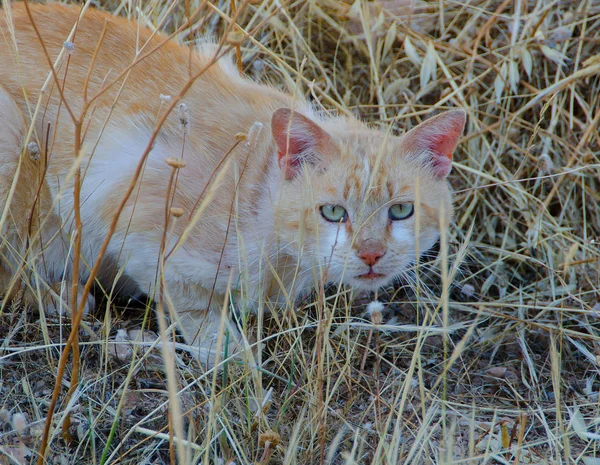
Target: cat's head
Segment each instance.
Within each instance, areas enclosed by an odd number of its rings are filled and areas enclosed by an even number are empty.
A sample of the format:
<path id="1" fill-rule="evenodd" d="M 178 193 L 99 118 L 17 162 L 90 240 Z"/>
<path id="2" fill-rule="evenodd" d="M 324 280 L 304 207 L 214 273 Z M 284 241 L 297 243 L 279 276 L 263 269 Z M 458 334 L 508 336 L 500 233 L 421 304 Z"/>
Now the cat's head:
<path id="1" fill-rule="evenodd" d="M 272 116 L 272 134 L 278 154 L 280 183 L 281 188 L 276 201 L 276 226 L 281 246 L 287 253 L 300 255 L 300 273 L 312 277 L 314 268 L 330 282 L 344 282 L 362 290 L 375 290 L 392 282 L 417 258 L 417 251 L 422 254 L 432 247 L 439 238 L 441 228 L 447 227 L 452 213 L 451 196 L 446 179 L 451 169 L 452 154 L 463 131 L 466 117 L 463 110 L 448 111 L 427 120 L 400 137 L 368 128 L 363 124 L 341 120 L 331 120 L 320 125 L 299 113 L 286 109 L 278 109 Z"/>

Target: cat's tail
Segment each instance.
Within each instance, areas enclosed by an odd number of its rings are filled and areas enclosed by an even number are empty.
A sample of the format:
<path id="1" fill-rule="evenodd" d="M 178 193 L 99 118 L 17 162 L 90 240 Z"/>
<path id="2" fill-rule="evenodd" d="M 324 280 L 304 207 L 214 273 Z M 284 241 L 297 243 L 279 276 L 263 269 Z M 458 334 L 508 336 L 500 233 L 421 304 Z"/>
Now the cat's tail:
<path id="1" fill-rule="evenodd" d="M 22 273 L 25 269 L 25 252 L 27 248 L 27 242 L 28 220 L 31 216 L 31 207 L 33 203 L 31 197 L 31 187 L 26 185 L 34 180 L 28 178 L 33 167 L 32 160 L 25 160 L 25 142 L 27 135 L 27 124 L 22 112 L 8 91 L 0 84 L 0 295 L 13 298 L 21 286 Z"/>
<path id="2" fill-rule="evenodd" d="M 68 295 L 70 286 L 63 284 L 70 281 L 64 244 L 69 242 L 62 231 L 62 222 L 54 210 L 51 194 L 45 178 L 47 160 L 38 143 L 33 139 L 28 139 L 29 125 L 20 108 L 7 90 L 0 83 L 0 300 L 0 315 L 7 302 L 17 298 L 30 306 L 40 302 L 49 313 L 61 313 L 70 300 Z M 86 309 L 94 305 L 92 296 L 87 298 Z"/>
<path id="3" fill-rule="evenodd" d="M 21 161 L 21 155 L 25 148 L 24 144 L 27 132 L 26 122 L 21 111 L 7 90 L 0 85 L 0 231 L 2 238 L 1 250 L 6 249 L 5 238 L 15 232 L 15 222 L 19 222 L 20 215 L 26 213 L 21 211 L 20 204 L 24 199 L 18 182 L 26 168 Z"/>

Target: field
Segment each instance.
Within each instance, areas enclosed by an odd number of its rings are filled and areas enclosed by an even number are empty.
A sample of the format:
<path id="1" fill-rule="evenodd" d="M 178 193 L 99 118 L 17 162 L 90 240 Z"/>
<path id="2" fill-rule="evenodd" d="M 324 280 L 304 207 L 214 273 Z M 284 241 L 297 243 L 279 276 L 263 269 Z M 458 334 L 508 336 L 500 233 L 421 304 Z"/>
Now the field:
<path id="1" fill-rule="evenodd" d="M 42 447 L 48 464 L 383 464 L 600 464 L 600 28 L 600 1 L 466 0 L 446 1 L 236 0 L 96 0 L 90 4 L 171 34 L 198 10 L 193 26 L 178 33 L 176 39 L 190 43 L 207 33 L 222 41 L 247 76 L 305 97 L 324 109 L 355 115 L 369 123 L 401 133 L 440 110 L 460 106 L 468 112 L 467 128 L 456 153 L 450 181 L 454 191 L 455 216 L 434 254 L 414 267 L 407 282 L 373 296 L 354 296 L 350 290 L 324 290 L 265 315 L 247 315 L 243 326 L 255 359 L 225 359 L 220 370 L 207 370 L 181 349 L 165 364 L 157 347 L 159 326 L 149 305 L 95 295 L 99 306 L 82 320 L 75 349 L 79 366 L 61 355 L 72 328 L 70 319 L 6 301 L 0 311 L 0 463 L 35 463 Z M 56 405 L 45 436 L 49 406 Z M 54 389 L 61 362 L 65 374 Z"/>

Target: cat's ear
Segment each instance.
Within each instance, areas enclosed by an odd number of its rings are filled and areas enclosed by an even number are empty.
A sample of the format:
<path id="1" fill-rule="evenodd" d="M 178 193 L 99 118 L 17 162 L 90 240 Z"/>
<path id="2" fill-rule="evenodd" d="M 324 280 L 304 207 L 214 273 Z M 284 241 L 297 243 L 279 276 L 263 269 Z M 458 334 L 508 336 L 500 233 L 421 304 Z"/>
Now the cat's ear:
<path id="1" fill-rule="evenodd" d="M 453 153 L 457 145 L 459 139 L 463 132 L 466 121 L 466 112 L 460 109 L 445 112 L 430 118 L 409 131 L 403 137 L 403 143 L 406 151 L 422 153 L 426 159 L 423 160 L 428 166 L 432 168 L 435 176 L 439 179 L 443 179 L 447 177 L 451 170 L 451 164 Z"/>
<path id="2" fill-rule="evenodd" d="M 277 145 L 279 166 L 284 170 L 286 179 L 292 179 L 301 172 L 302 163 L 315 163 L 319 161 L 319 154 L 325 152 L 330 144 L 330 135 L 314 122 L 301 114 L 286 108 L 281 108 L 273 112 L 271 126 L 273 139 Z"/>

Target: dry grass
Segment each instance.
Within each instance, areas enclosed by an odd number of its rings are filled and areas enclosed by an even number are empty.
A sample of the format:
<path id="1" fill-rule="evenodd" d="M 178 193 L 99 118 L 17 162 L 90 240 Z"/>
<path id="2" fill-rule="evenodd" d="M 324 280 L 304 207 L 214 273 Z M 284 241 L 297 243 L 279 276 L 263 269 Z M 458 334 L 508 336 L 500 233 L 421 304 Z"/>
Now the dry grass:
<path id="1" fill-rule="evenodd" d="M 357 115 L 374 124 L 406 130 L 436 109 L 459 105 L 469 112 L 468 129 L 458 152 L 451 181 L 455 189 L 456 217 L 436 259 L 418 266 L 416 282 L 379 296 L 385 304 L 383 314 L 366 314 L 364 305 L 348 303 L 347 295 L 319 295 L 293 311 L 281 309 L 271 317 L 247 316 L 247 336 L 264 344 L 255 365 L 225 362 L 223 372 L 206 372 L 184 352 L 177 352 L 170 386 L 158 350 L 131 349 L 124 330 L 144 326 L 151 312 L 107 302 L 85 321 L 91 330 L 80 335 L 81 365 L 78 387 L 68 403 L 64 400 L 72 374 L 68 368 L 54 418 L 47 463 L 186 463 L 285 464 L 570 463 L 599 464 L 600 340 L 597 323 L 600 313 L 600 6 L 598 2 L 470 0 L 420 3 L 410 24 L 399 17 L 401 0 L 349 4 L 336 0 L 272 2 L 251 1 L 240 13 L 239 24 L 247 30 L 264 20 L 261 30 L 241 44 L 244 73 L 294 92 L 296 88 L 323 107 Z M 35 460 L 69 321 L 48 317 L 44 326 L 38 312 L 7 307 L 0 317 L 0 463 L 24 463 Z M 193 11 L 200 1 L 98 1 L 100 7 L 158 25 L 173 3 L 164 27 L 171 32 L 184 21 L 186 4 Z M 223 34 L 234 3 L 229 0 L 211 3 L 203 28 L 181 37 L 187 41 L 206 33 Z M 68 445 L 60 436 L 61 421 L 70 412 L 72 441 Z M 183 418 L 169 416 L 169 389 L 178 398 Z M 177 434 L 176 419 L 182 424 L 183 436 Z"/>

